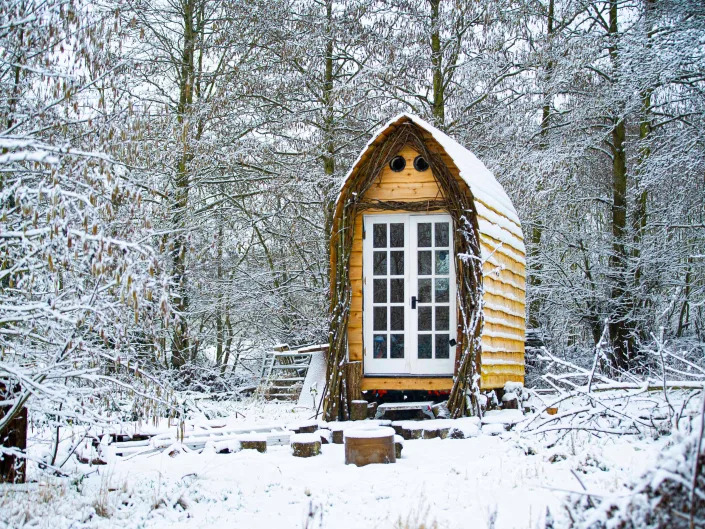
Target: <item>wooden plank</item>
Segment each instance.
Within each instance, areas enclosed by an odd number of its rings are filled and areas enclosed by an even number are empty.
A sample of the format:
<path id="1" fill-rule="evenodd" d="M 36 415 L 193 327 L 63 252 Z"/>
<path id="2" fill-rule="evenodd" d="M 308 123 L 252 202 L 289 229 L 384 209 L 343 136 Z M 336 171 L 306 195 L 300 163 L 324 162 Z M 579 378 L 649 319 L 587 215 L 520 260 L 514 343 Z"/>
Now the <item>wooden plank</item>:
<path id="1" fill-rule="evenodd" d="M 362 390 L 413 390 L 442 391 L 451 390 L 453 382 L 452 378 L 400 377 L 386 377 L 375 378 L 365 377 L 362 381 Z"/>
<path id="2" fill-rule="evenodd" d="M 385 184 L 383 183 L 373 185 L 364 196 L 366 200 L 388 200 L 392 201 L 407 200 L 439 200 L 443 198 L 440 189 L 436 183 L 425 183 L 410 182 L 406 183 Z"/>
<path id="3" fill-rule="evenodd" d="M 360 252 L 351 252 L 350 261 L 350 265 L 349 269 L 351 274 L 351 279 L 355 278 L 356 279 L 361 278 L 362 273 L 363 259 L 363 254 L 360 250 Z M 353 278 L 352 272 L 354 267 L 360 270 L 355 272 L 356 275 Z"/>
<path id="4" fill-rule="evenodd" d="M 362 311 L 358 312 L 353 312 L 351 311 L 350 313 L 348 326 L 351 327 L 355 328 L 356 327 L 361 328 L 362 326 Z"/>
<path id="5" fill-rule="evenodd" d="M 482 277 L 485 289 L 488 293 L 501 296 L 507 299 L 523 305 L 525 304 L 525 290 L 501 281 L 491 276 Z"/>
<path id="6" fill-rule="evenodd" d="M 363 355 L 362 342 L 358 343 L 349 343 L 348 348 L 350 361 L 363 361 Z"/>
<path id="7" fill-rule="evenodd" d="M 435 183 L 437 186 L 437 181 L 431 170 L 420 173 L 413 168 L 413 158 L 411 162 L 407 161 L 407 166 L 402 172 L 395 172 L 389 171 L 384 173 L 383 177 L 378 181 L 385 184 L 393 184 L 406 183 L 412 181 L 418 183 Z"/>
<path id="8" fill-rule="evenodd" d="M 524 383 L 524 378 L 523 374 L 515 374 L 508 373 L 504 374 L 482 374 L 481 379 L 480 387 L 484 390 L 503 388 L 506 382 L 517 382 Z"/>
<path id="9" fill-rule="evenodd" d="M 504 325 L 514 328 L 519 328 L 524 329 L 525 322 L 523 312 L 521 316 L 504 311 L 501 307 L 490 307 L 486 306 L 484 310 L 486 322 L 492 320 L 493 324 Z"/>

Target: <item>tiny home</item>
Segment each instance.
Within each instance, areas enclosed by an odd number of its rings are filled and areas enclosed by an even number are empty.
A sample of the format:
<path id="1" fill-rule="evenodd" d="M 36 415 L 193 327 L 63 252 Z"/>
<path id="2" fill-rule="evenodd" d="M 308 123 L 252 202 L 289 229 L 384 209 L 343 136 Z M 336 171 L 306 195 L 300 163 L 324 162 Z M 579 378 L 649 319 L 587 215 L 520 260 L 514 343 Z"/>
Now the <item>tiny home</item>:
<path id="1" fill-rule="evenodd" d="M 324 412 L 328 420 L 344 417 L 348 401 L 367 390 L 451 391 L 449 406 L 463 413 L 467 394 L 502 387 L 507 381 L 523 382 L 524 370 L 525 299 L 525 252 L 520 221 L 510 199 L 490 171 L 474 155 L 450 137 L 414 115 L 402 114 L 378 130 L 348 173 L 336 202 L 330 244 L 331 324 Z"/>

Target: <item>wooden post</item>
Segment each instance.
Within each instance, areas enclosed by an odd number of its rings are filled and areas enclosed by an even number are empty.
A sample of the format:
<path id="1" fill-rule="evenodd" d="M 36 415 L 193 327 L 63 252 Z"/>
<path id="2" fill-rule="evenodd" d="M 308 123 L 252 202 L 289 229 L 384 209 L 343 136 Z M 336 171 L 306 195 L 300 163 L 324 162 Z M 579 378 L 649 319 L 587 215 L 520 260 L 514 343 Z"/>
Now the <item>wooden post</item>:
<path id="1" fill-rule="evenodd" d="M 15 449 L 24 452 L 27 446 L 27 426 L 28 420 L 27 409 L 23 408 L 20 412 L 11 422 L 8 428 L 0 438 L 0 446 Z M 24 483 L 26 478 L 26 459 L 12 455 L 0 456 L 0 483 Z M 5 401 L 12 400 L 12 394 L 17 394 L 21 391 L 19 385 L 15 386 L 12 392 L 5 383 L 0 382 L 0 399 Z M 0 419 L 12 408 L 9 406 L 0 406 Z"/>
<path id="2" fill-rule="evenodd" d="M 345 366 L 345 375 L 347 383 L 347 395 L 346 395 L 349 407 L 352 411 L 352 402 L 358 400 L 362 400 L 361 386 L 363 370 L 362 362 L 358 361 L 351 362 L 347 362 Z"/>
<path id="3" fill-rule="evenodd" d="M 367 408 L 368 404 L 366 400 L 352 400 L 350 408 L 350 419 L 354 421 L 365 420 L 367 417 Z"/>

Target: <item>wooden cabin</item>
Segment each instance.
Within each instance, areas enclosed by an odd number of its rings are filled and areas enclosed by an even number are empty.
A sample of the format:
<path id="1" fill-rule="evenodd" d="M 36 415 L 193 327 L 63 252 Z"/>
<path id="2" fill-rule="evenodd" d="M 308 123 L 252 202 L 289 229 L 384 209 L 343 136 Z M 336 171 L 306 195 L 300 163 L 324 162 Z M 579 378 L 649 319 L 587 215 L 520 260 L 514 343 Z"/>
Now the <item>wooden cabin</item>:
<path id="1" fill-rule="evenodd" d="M 330 247 L 331 319 L 327 382 L 327 418 L 342 417 L 345 397 L 354 399 L 356 390 L 449 390 L 458 384 L 483 390 L 503 387 L 507 381 L 523 382 L 525 325 L 525 251 L 520 221 L 510 199 L 490 171 L 474 155 L 450 137 L 414 115 L 402 114 L 378 130 L 346 176 L 336 203 Z"/>

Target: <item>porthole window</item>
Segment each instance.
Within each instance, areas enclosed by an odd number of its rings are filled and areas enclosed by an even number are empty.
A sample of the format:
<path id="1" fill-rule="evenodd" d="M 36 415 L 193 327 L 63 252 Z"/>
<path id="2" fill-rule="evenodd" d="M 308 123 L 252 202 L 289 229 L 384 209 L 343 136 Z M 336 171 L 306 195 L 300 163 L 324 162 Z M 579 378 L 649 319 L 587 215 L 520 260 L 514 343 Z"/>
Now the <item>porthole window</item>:
<path id="1" fill-rule="evenodd" d="M 414 160 L 414 166 L 417 171 L 422 172 L 426 171 L 429 167 L 428 163 L 423 156 L 417 156 Z"/>
<path id="2" fill-rule="evenodd" d="M 406 159 L 402 156 L 396 156 L 390 161 L 389 165 L 392 171 L 396 172 L 400 172 L 404 169 L 406 165 Z"/>

